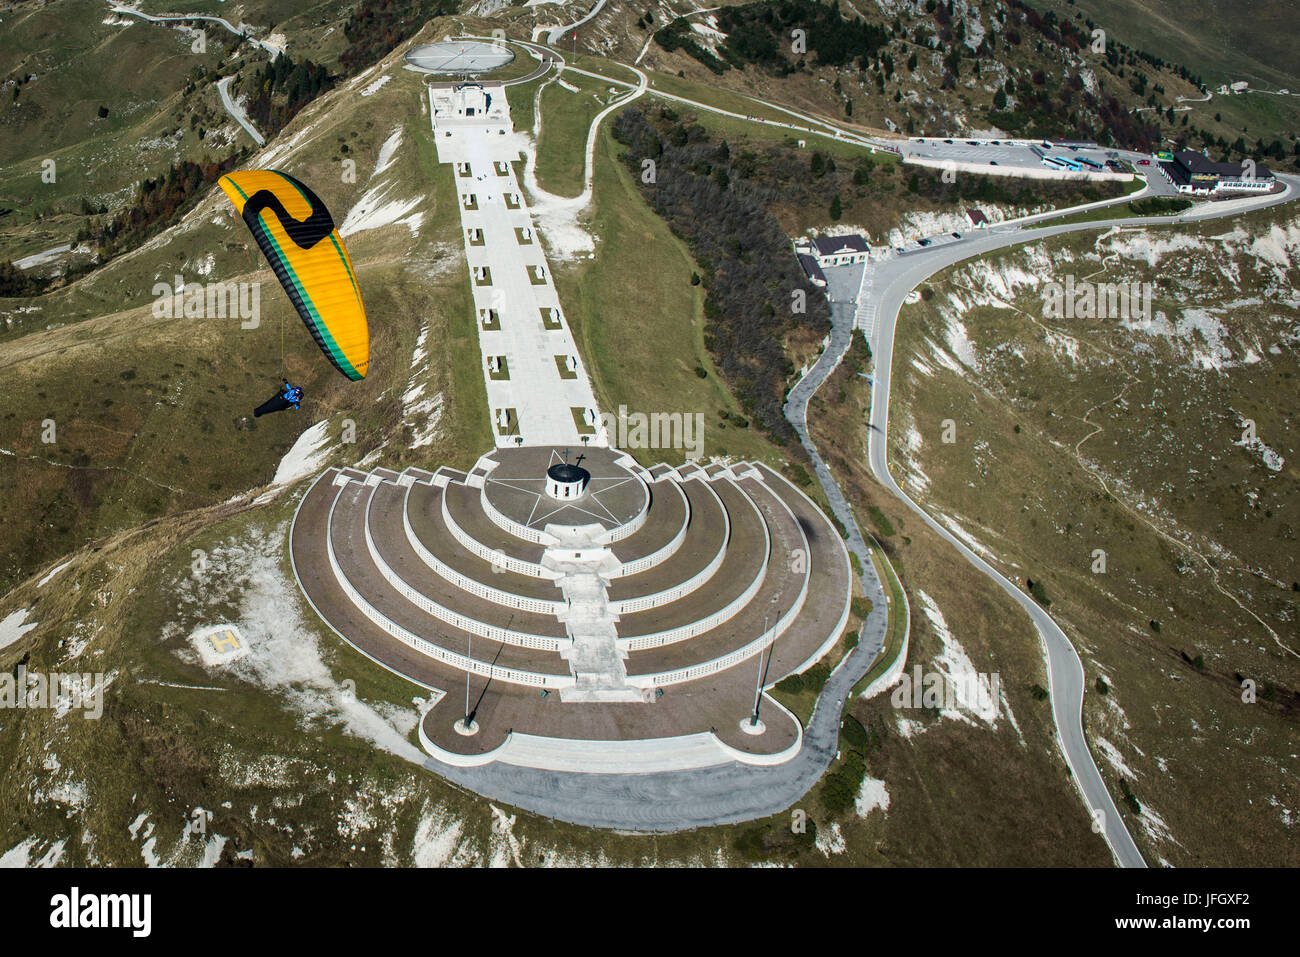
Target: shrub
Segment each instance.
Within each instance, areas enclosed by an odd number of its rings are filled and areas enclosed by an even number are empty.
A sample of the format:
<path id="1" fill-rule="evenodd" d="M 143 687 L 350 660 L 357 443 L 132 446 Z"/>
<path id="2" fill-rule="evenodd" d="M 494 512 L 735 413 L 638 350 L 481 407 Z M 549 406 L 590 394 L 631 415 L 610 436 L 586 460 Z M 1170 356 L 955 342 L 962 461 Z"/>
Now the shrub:
<path id="1" fill-rule="evenodd" d="M 880 508 L 874 505 L 869 507 L 868 511 L 873 523 L 879 532 L 886 537 L 890 537 L 896 534 L 896 530 Z"/>
<path id="2" fill-rule="evenodd" d="M 1052 603 L 1041 580 L 1027 579 L 1027 583 L 1028 589 L 1032 597 L 1041 605 L 1045 608 L 1049 607 Z"/>
<path id="3" fill-rule="evenodd" d="M 841 733 L 844 739 L 851 748 L 862 750 L 869 744 L 869 735 L 866 729 L 859 720 L 851 715 L 845 715 L 841 729 Z"/>
<path id="4" fill-rule="evenodd" d="M 775 685 L 776 689 L 785 693 L 792 694 L 799 694 L 804 690 L 805 684 L 803 675 L 799 674 L 791 674 Z"/>

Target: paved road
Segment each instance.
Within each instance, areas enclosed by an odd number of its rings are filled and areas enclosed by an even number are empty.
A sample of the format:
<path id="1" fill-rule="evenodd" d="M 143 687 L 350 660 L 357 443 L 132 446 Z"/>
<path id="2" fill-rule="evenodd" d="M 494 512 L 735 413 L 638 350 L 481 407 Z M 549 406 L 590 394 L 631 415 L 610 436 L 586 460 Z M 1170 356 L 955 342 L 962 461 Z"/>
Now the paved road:
<path id="1" fill-rule="evenodd" d="M 253 45 L 268 52 L 274 60 L 283 50 L 280 46 L 256 39 L 244 31 L 245 24 L 241 23 L 237 28 L 223 17 L 201 14 L 172 14 L 152 15 L 131 7 L 113 3 L 110 12 L 134 16 L 150 22 L 158 23 L 177 22 L 206 21 L 218 24 L 229 32 L 246 40 Z"/>
<path id="2" fill-rule="evenodd" d="M 573 23 L 546 29 L 547 41 L 548 45 L 554 45 L 567 34 L 571 33 L 598 15 L 605 5 L 606 0 L 598 0 L 594 7 L 582 18 Z"/>
<path id="3" fill-rule="evenodd" d="M 831 300 L 832 328 L 828 344 L 816 361 L 789 392 L 783 412 L 794 428 L 813 463 L 815 476 L 825 493 L 835 515 L 848 531 L 846 546 L 858 559 L 863 571 L 860 580 L 866 594 L 873 604 L 873 613 L 888 611 L 884 590 L 851 507 L 809 435 L 807 420 L 808 405 L 814 395 L 839 365 L 851 345 L 854 328 L 855 304 L 865 267 L 858 265 L 827 270 L 828 296 Z M 879 634 L 880 643 L 866 648 L 873 660 L 881 650 L 885 631 L 881 628 Z M 905 636 L 909 624 L 904 613 L 903 622 Z"/>
<path id="4" fill-rule="evenodd" d="M 1284 193 L 1201 205 L 1179 216 L 1117 219 L 1041 227 L 1013 225 L 965 233 L 961 239 L 907 252 L 873 264 L 863 286 L 872 300 L 869 306 L 874 312 L 874 329 L 871 343 L 876 362 L 868 456 L 872 474 L 974 565 L 1001 586 L 1030 616 L 1045 647 L 1053 712 L 1060 746 L 1074 779 L 1120 865 L 1128 867 L 1146 866 L 1114 803 L 1090 754 L 1081 724 L 1085 675 L 1080 658 L 1065 634 L 1040 605 L 939 524 L 898 486 L 887 468 L 887 430 L 895 331 L 899 311 L 906 295 L 929 276 L 960 261 L 998 249 L 1078 230 L 1103 229 L 1118 225 L 1157 225 L 1198 222 L 1242 213 L 1291 201 L 1300 189 L 1300 177 L 1279 177 L 1287 185 Z"/>
<path id="5" fill-rule="evenodd" d="M 235 77 L 227 76 L 218 81 L 217 87 L 224 107 L 230 115 L 250 136 L 259 146 L 265 145 L 265 139 L 256 129 L 241 108 L 232 99 L 229 94 L 229 85 Z"/>

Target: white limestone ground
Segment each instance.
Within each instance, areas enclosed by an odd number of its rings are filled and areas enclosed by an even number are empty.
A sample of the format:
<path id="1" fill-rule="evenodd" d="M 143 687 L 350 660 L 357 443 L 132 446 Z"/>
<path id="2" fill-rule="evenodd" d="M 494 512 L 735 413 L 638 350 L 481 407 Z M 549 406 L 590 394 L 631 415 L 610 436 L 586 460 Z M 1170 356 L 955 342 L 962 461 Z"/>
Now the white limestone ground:
<path id="1" fill-rule="evenodd" d="M 426 323 L 421 328 L 412 357 L 411 372 L 407 389 L 403 396 L 403 422 L 412 429 L 411 448 L 419 448 L 430 444 L 441 434 L 439 427 L 442 417 L 444 400 L 441 392 L 426 396 L 428 379 L 433 371 L 428 361 L 427 339 L 430 325 Z"/>
<path id="2" fill-rule="evenodd" d="M 855 808 L 857 815 L 861 818 L 866 818 L 874 810 L 887 811 L 890 805 L 890 797 L 884 780 L 864 776 L 857 796 L 855 800 Z"/>
<path id="3" fill-rule="evenodd" d="M 304 623 L 300 610 L 301 596 L 295 584 L 287 580 L 279 567 L 288 527 L 281 525 L 269 531 L 252 530 L 245 541 L 227 540 L 209 551 L 207 566 L 200 581 L 187 574 L 172 585 L 182 610 L 201 621 L 205 609 L 214 603 L 237 609 L 233 619 L 247 639 L 250 653 L 229 666 L 234 673 L 256 685 L 276 692 L 307 726 L 338 725 L 347 733 L 418 765 L 423 762 L 424 755 L 407 740 L 406 733 L 380 711 L 341 686 L 323 660 L 317 640 Z"/>
<path id="4" fill-rule="evenodd" d="M 29 613 L 27 609 L 17 609 L 0 621 L 0 650 L 18 641 L 27 633 L 38 627 L 38 623 L 34 621 L 29 622 L 27 617 Z"/>
<path id="5" fill-rule="evenodd" d="M 7 851 L 0 855 L 0 868 L 48 868 L 57 866 L 64 855 L 65 839 L 49 842 L 37 837 L 33 836 L 27 838 Z"/>
<path id="6" fill-rule="evenodd" d="M 329 420 L 322 420 L 303 432 L 282 459 L 272 481 L 273 486 L 283 486 L 316 474 L 322 469 L 330 453 L 328 430 Z"/>
<path id="7" fill-rule="evenodd" d="M 472 866 L 475 862 L 472 850 L 464 840 L 464 823 L 442 805 L 431 806 L 427 801 L 410 847 L 410 859 L 415 866 L 424 868 L 455 867 Z"/>
<path id="8" fill-rule="evenodd" d="M 1160 815 L 1146 802 L 1142 802 L 1139 822 L 1151 841 L 1158 844 L 1169 843 L 1182 847 L 1181 843 L 1174 839 L 1166 823 Z"/>
<path id="9" fill-rule="evenodd" d="M 1172 314 L 1156 308 L 1147 319 L 1136 316 L 1116 320 L 1120 327 L 1135 334 L 1135 349 L 1149 352 L 1152 339 L 1163 339 L 1185 359 L 1189 367 L 1202 372 L 1222 372 L 1259 363 L 1266 353 L 1277 354 L 1297 337 L 1281 319 L 1275 329 L 1276 341 L 1235 334 L 1231 328 L 1234 311 L 1268 302 L 1298 308 L 1300 299 L 1288 278 L 1288 271 L 1300 258 L 1300 220 L 1299 216 L 1283 226 L 1275 225 L 1256 235 L 1239 226 L 1216 236 L 1114 228 L 1098 236 L 1092 250 L 1077 254 L 1069 249 L 1048 250 L 1043 244 L 1034 244 L 994 258 L 977 260 L 954 269 L 944 294 L 935 300 L 934 307 L 945 324 L 943 343 L 928 340 L 926 351 L 913 359 L 913 368 L 928 376 L 941 367 L 955 372 L 978 368 L 981 358 L 980 347 L 972 343 L 961 317 L 976 307 L 1019 309 L 1031 318 L 1042 314 L 1037 290 L 1050 278 L 1061 282 L 1068 272 L 1087 280 L 1136 281 L 1141 276 L 1124 270 L 1125 261 L 1153 267 L 1176 255 L 1189 266 L 1189 282 L 1214 281 L 1241 284 L 1241 264 L 1249 261 L 1266 280 L 1265 297 L 1251 296 L 1210 306 L 1189 305 Z M 1045 345 L 1064 360 L 1075 363 L 1083 361 L 1080 340 L 1044 326 L 1038 330 Z M 989 345 L 985 350 L 989 359 L 1004 351 L 1019 354 L 1015 347 Z M 1156 295 L 1159 299 L 1163 283 L 1156 283 Z"/>
<path id="10" fill-rule="evenodd" d="M 425 200 L 420 196 L 402 196 L 398 191 L 399 184 L 396 178 L 382 175 L 392 167 L 402 140 L 401 127 L 395 129 L 380 147 L 375 166 L 367 181 L 367 188 L 361 197 L 349 210 L 339 228 L 340 235 L 345 236 L 396 224 L 406 226 L 414 236 L 418 235 L 425 216 L 420 208 Z"/>
<path id="11" fill-rule="evenodd" d="M 363 97 L 368 97 L 373 95 L 391 80 L 391 75 L 385 74 L 366 86 L 365 88 L 360 91 L 359 95 Z"/>
<path id="12" fill-rule="evenodd" d="M 52 569 L 37 582 L 37 588 L 43 587 L 47 584 L 62 571 L 74 563 L 75 559 L 70 559 L 63 562 Z"/>
<path id="13" fill-rule="evenodd" d="M 1281 454 L 1267 445 L 1257 436 L 1249 440 L 1244 437 L 1244 420 L 1239 417 L 1239 426 L 1243 427 L 1243 438 L 1232 444 L 1246 448 L 1259 454 L 1265 467 L 1274 472 L 1280 472 L 1285 464 L 1285 459 Z"/>
<path id="14" fill-rule="evenodd" d="M 930 480 L 921 467 L 919 461 L 919 454 L 924 444 L 923 437 L 910 420 L 906 426 L 906 449 L 903 456 L 903 465 L 906 471 L 905 482 L 919 494 L 924 494 L 929 486 Z"/>
<path id="15" fill-rule="evenodd" d="M 1294 825 L 1296 817 L 1295 812 L 1291 809 L 1282 804 L 1276 795 L 1271 795 L 1268 800 L 1269 805 L 1279 809 L 1280 819 L 1285 826 L 1289 828 Z"/>
<path id="16" fill-rule="evenodd" d="M 63 812 L 69 819 L 90 805 L 90 790 L 88 784 L 73 773 L 72 769 L 65 769 L 60 763 L 54 750 L 55 741 L 46 742 L 46 756 L 41 769 L 30 783 L 31 805 L 53 804 Z"/>
<path id="17" fill-rule="evenodd" d="M 1128 767 L 1120 751 L 1109 741 L 1101 737 L 1095 737 L 1096 746 L 1111 767 L 1116 773 L 1136 781 L 1137 776 L 1133 770 Z"/>
<path id="18" fill-rule="evenodd" d="M 989 727 L 995 729 L 1002 712 L 1010 717 L 1011 711 L 1004 693 L 994 686 L 990 676 L 979 674 L 962 646 L 952 633 L 942 612 L 935 601 L 922 590 L 917 593 L 921 607 L 941 645 L 941 652 L 933 659 L 933 668 L 944 676 L 946 684 L 952 688 L 957 709 L 940 708 L 940 719 L 953 719 L 973 724 L 967 715 L 973 715 Z"/>
<path id="19" fill-rule="evenodd" d="M 972 535 L 955 519 L 951 516 L 943 513 L 938 513 L 937 518 L 950 532 L 958 538 L 969 548 L 979 556 L 986 559 L 998 557 Z M 1014 563 L 1008 563 L 1015 567 Z"/>
<path id="20" fill-rule="evenodd" d="M 833 854 L 843 854 L 847 849 L 847 845 L 840 828 L 838 822 L 833 822 L 828 826 L 817 830 L 815 841 L 815 847 L 828 858 Z"/>
<path id="21" fill-rule="evenodd" d="M 953 232 L 965 232 L 973 228 L 966 212 L 967 206 L 963 203 L 960 209 L 952 212 L 915 211 L 904 214 L 899 225 L 890 230 L 884 240 L 890 247 L 896 247 L 919 238 L 947 234 Z M 1028 208 L 1004 207 L 996 205 L 971 204 L 970 209 L 978 208 L 983 211 L 990 224 L 1046 211 L 1050 206 L 1044 205 Z"/>

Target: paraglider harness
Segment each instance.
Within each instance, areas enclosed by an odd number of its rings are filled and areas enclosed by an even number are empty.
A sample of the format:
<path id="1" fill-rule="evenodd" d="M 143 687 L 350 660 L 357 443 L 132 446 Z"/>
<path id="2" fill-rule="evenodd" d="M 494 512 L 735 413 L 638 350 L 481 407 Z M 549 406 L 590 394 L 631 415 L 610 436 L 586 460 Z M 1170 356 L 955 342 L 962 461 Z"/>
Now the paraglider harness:
<path id="1" fill-rule="evenodd" d="M 282 379 L 282 386 L 277 394 L 255 409 L 254 416 L 258 417 L 267 414 L 288 409 L 300 410 L 300 406 L 303 396 L 303 390 L 299 387 L 294 386 L 286 379 Z"/>

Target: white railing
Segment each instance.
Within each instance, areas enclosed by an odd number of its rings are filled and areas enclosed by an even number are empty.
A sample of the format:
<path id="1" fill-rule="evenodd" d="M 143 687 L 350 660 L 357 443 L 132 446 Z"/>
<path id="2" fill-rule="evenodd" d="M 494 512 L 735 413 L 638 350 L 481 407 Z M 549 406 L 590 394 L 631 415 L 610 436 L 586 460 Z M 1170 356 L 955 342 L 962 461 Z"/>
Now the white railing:
<path id="1" fill-rule="evenodd" d="M 641 688 L 655 688 L 690 681 L 697 678 L 723 671 L 765 649 L 783 634 L 801 611 L 807 597 L 808 583 L 806 576 L 797 601 L 777 623 L 751 642 L 719 658 L 683 669 L 645 675 L 629 675 L 626 683 Z"/>
<path id="2" fill-rule="evenodd" d="M 721 548 L 707 566 L 686 581 L 657 593 L 609 602 L 610 613 L 617 615 L 659 607 L 680 599 L 698 589 L 713 576 L 726 558 L 731 535 L 731 519 L 727 510 L 707 480 L 701 482 L 701 486 L 707 489 L 717 502 L 724 518 L 724 525 Z M 741 495 L 754 511 L 766 537 L 767 531 L 761 515 L 745 495 Z M 770 537 L 767 543 L 770 550 Z"/>
<path id="3" fill-rule="evenodd" d="M 449 510 L 447 492 L 445 488 L 441 497 L 441 506 L 444 522 L 455 539 L 467 550 L 489 562 L 495 567 L 501 567 L 526 576 L 554 581 L 559 576 L 556 572 L 537 563 L 511 556 L 500 550 L 491 548 L 471 536 L 460 527 Z"/>
<path id="4" fill-rule="evenodd" d="M 425 547 L 413 530 L 409 518 L 409 488 L 402 515 L 404 531 L 409 543 L 419 558 L 439 576 L 470 593 L 507 607 L 555 615 L 559 615 L 567 606 L 567 602 L 527 597 L 500 590 L 456 571 L 434 555 Z"/>
<path id="5" fill-rule="evenodd" d="M 388 565 L 374 541 L 371 530 L 370 515 L 374 497 L 373 492 L 366 503 L 365 538 L 370 558 L 387 582 L 402 596 L 423 611 L 452 626 L 495 641 L 533 649 L 557 652 L 570 644 L 569 640 L 516 631 L 491 625 L 446 607 L 413 588 Z"/>
<path id="6" fill-rule="evenodd" d="M 575 679 L 570 675 L 548 675 L 497 666 L 470 658 L 437 645 L 411 632 L 394 622 L 367 602 L 354 587 L 338 563 L 332 540 L 332 520 L 338 501 L 337 495 L 331 507 L 326 529 L 327 553 L 333 573 L 342 590 L 358 610 L 384 631 L 419 653 L 461 670 L 515 684 L 549 688 L 572 687 Z"/>
<path id="7" fill-rule="evenodd" d="M 689 499 L 683 491 L 679 483 L 670 481 L 665 483 L 674 489 L 682 501 L 684 509 L 684 518 L 680 529 L 671 541 L 654 552 L 623 564 L 620 568 L 610 573 L 607 577 L 611 579 L 626 577 L 644 572 L 662 563 L 672 557 L 684 542 L 692 516 L 692 510 Z"/>
<path id="8" fill-rule="evenodd" d="M 805 567 L 801 588 L 797 599 L 775 625 L 744 646 L 718 658 L 682 669 L 654 674 L 629 676 L 628 683 L 641 688 L 654 688 L 688 681 L 725 670 L 765 649 L 787 630 L 801 612 L 806 601 L 810 583 L 810 565 Z M 808 545 L 807 538 L 790 508 L 777 494 L 773 493 L 774 497 L 791 516 L 806 549 Z M 837 639 L 842 624 L 833 634 Z"/>
<path id="9" fill-rule="evenodd" d="M 721 609 L 704 618 L 667 630 L 617 639 L 619 647 L 628 651 L 637 651 L 666 645 L 693 638 L 725 623 L 746 607 L 763 586 L 770 563 L 770 549 L 769 557 L 765 558 L 761 569 L 747 588 L 738 596 Z"/>

